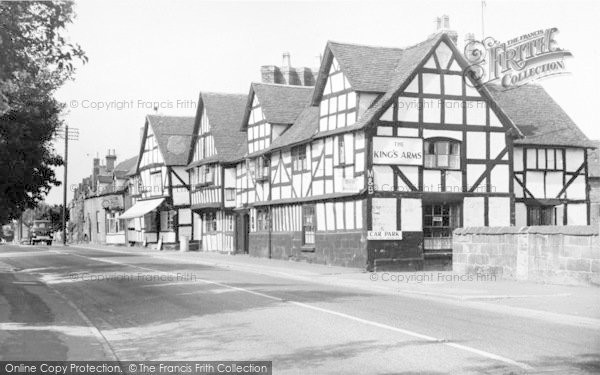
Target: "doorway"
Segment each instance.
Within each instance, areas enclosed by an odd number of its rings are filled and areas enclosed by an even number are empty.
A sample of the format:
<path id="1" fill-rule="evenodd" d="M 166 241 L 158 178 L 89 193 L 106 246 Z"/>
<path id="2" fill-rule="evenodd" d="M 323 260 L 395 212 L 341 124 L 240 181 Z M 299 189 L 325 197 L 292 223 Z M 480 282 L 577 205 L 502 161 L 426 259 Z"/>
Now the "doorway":
<path id="1" fill-rule="evenodd" d="M 236 253 L 243 254 L 249 254 L 249 214 L 246 212 L 243 213 L 238 213 L 236 216 Z"/>

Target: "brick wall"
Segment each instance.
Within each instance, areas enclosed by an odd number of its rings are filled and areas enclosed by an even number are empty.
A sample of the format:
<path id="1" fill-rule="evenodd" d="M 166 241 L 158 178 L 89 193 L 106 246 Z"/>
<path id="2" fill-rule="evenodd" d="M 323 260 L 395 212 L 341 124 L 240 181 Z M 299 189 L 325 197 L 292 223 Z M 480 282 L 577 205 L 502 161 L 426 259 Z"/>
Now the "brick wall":
<path id="1" fill-rule="evenodd" d="M 566 284 L 593 284 L 600 285 L 600 243 L 597 224 L 593 226 L 550 226 L 516 227 L 483 227 L 461 228 L 454 231 L 453 242 L 453 268 L 454 272 L 476 273 L 480 272 L 491 273 L 510 279 Z"/>
<path id="2" fill-rule="evenodd" d="M 342 266 L 364 268 L 367 263 L 366 241 L 363 231 L 336 231 L 332 232 L 316 232 L 314 250 L 302 246 L 302 232 L 271 232 L 271 258 L 276 259 L 285 259 L 303 261 L 315 263 Z M 264 257 L 269 257 L 269 234 L 265 232 L 250 233 L 249 252 L 251 256 Z"/>
<path id="3" fill-rule="evenodd" d="M 314 255 L 316 263 L 348 267 L 365 268 L 367 264 L 366 237 L 364 231 L 341 231 L 323 232 L 317 231 L 316 234 Z"/>

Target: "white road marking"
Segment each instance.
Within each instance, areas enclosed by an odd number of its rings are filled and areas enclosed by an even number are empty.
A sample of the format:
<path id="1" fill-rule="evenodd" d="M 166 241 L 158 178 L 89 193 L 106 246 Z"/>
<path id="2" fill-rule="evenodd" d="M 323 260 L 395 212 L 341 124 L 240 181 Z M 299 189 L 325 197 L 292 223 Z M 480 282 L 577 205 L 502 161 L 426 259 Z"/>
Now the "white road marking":
<path id="1" fill-rule="evenodd" d="M 285 299 L 249 289 L 237 287 L 222 283 L 201 278 L 197 278 L 197 281 L 207 284 L 217 285 L 223 287 L 277 301 L 291 304 L 296 306 L 321 312 L 375 327 L 403 334 L 409 336 L 444 345 L 494 360 L 515 366 L 525 370 L 534 370 L 531 366 L 505 357 L 464 345 L 451 342 L 404 329 L 365 319 L 328 309 L 295 301 Z M 104 262 L 129 267 L 135 268 L 147 271 L 156 272 L 176 277 L 176 273 L 162 271 L 155 269 L 120 262 L 106 259 L 95 259 L 100 262 Z M 88 259 L 89 257 L 77 254 L 69 253 L 62 253 Z"/>

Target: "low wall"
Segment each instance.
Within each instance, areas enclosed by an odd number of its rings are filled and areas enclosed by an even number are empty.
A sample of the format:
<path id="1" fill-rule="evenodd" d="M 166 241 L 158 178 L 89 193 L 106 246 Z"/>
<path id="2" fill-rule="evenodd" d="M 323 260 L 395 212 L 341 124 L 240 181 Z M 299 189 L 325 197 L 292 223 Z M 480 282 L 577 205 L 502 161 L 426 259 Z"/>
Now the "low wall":
<path id="1" fill-rule="evenodd" d="M 453 240 L 453 271 L 467 273 L 493 273 L 504 278 L 519 280 L 564 284 L 591 284 L 600 285 L 600 245 L 598 226 L 533 226 L 531 227 L 476 227 L 460 228 L 454 231 Z"/>

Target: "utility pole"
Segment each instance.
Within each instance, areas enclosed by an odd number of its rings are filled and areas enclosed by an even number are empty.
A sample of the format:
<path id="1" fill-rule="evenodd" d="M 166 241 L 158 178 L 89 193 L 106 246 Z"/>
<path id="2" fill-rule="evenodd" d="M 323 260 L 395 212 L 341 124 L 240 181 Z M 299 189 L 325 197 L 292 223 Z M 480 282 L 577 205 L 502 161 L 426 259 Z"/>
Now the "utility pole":
<path id="1" fill-rule="evenodd" d="M 64 167 L 63 190 L 63 196 L 62 219 L 62 237 L 63 245 L 67 246 L 66 245 L 67 240 L 66 225 L 66 216 L 67 208 L 66 210 L 67 200 L 67 190 L 68 186 L 67 182 L 68 160 L 68 146 L 69 140 L 79 140 L 79 128 L 71 128 L 70 130 L 68 125 L 66 125 L 63 130 L 62 128 L 57 131 L 58 138 L 64 138 L 65 143 L 64 154 Z"/>
<path id="2" fill-rule="evenodd" d="M 484 21 L 484 9 L 486 6 L 486 2 L 487 1 L 483 0 L 481 2 L 481 20 L 482 38 L 482 42 L 485 38 Z"/>

